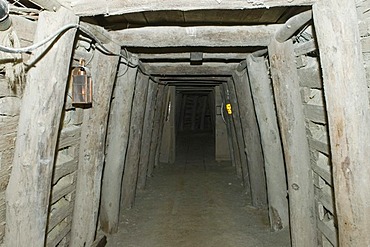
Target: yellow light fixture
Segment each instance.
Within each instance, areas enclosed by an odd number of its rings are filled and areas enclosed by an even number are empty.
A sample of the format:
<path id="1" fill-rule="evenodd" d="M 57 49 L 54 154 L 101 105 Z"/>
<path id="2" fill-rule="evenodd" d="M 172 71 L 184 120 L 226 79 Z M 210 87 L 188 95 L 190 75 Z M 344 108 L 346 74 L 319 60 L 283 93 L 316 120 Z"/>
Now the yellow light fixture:
<path id="1" fill-rule="evenodd" d="M 91 107 L 92 105 L 92 80 L 90 74 L 88 70 L 85 66 L 85 60 L 80 58 L 79 65 L 72 70 L 72 104 L 76 107 L 80 107 L 84 108 Z"/>
<path id="2" fill-rule="evenodd" d="M 228 103 L 227 105 L 226 103 L 226 108 L 228 115 L 231 115 L 232 113 L 232 107 L 230 103 Z"/>

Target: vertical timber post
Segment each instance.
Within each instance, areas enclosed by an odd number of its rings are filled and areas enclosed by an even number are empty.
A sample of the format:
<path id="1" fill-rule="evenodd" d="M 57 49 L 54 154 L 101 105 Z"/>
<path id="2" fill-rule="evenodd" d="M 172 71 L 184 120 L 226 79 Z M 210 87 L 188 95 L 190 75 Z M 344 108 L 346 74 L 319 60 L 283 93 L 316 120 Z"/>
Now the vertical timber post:
<path id="1" fill-rule="evenodd" d="M 289 203 L 290 207 L 291 237 L 293 247 L 300 246 L 308 247 L 317 246 L 316 224 L 313 183 L 309 152 L 309 146 L 305 126 L 305 119 L 299 85 L 292 40 L 289 40 L 281 44 L 276 41 L 272 41 L 268 48 L 271 67 L 271 72 L 276 105 L 282 140 L 287 172 L 288 182 Z"/>
<path id="2" fill-rule="evenodd" d="M 267 206 L 267 201 L 266 180 L 264 168 L 264 161 L 259 130 L 257 122 L 255 110 L 249 84 L 249 80 L 245 69 L 241 72 L 234 72 L 233 79 L 239 104 L 239 108 L 244 137 L 245 147 L 248 163 L 252 202 L 253 206 L 263 208 Z"/>
<path id="3" fill-rule="evenodd" d="M 143 127 L 143 134 L 142 139 L 140 156 L 139 165 L 139 169 L 137 187 L 138 190 L 143 190 L 145 187 L 147 175 L 147 172 L 149 164 L 150 148 L 151 142 L 150 142 L 152 135 L 153 122 L 155 110 L 155 106 L 156 98 L 157 94 L 158 84 L 150 80 L 148 91 L 147 103 L 145 113 L 145 117 Z"/>
<path id="4" fill-rule="evenodd" d="M 355 1 L 349 0 L 341 2 L 331 0 L 319 1 L 313 7 L 314 20 L 320 54 L 323 76 L 323 80 L 328 116 L 335 197 L 336 210 L 338 216 L 339 246 L 347 247 L 354 246 L 370 246 L 370 236 L 369 232 L 370 226 L 370 195 L 369 191 L 370 175 L 370 154 L 369 150 L 370 130 L 368 87 L 365 75 Z"/>
<path id="5" fill-rule="evenodd" d="M 149 152 L 149 161 L 147 175 L 148 177 L 152 176 L 155 164 L 156 152 L 158 143 L 159 133 L 160 118 L 161 114 L 161 110 L 163 99 L 165 92 L 165 86 L 163 85 L 159 85 L 155 104 L 155 109 L 153 125 L 152 131 L 151 142 Z"/>
<path id="6" fill-rule="evenodd" d="M 215 111 L 216 115 L 215 124 L 215 158 L 216 161 L 223 161 L 230 160 L 231 154 L 230 155 L 230 150 L 228 146 L 228 142 L 226 141 L 228 137 L 227 134 L 227 128 L 226 119 L 224 119 L 223 110 L 224 112 L 224 107 L 223 100 L 221 94 L 221 90 L 220 86 L 216 86 L 215 89 L 215 105 L 216 109 Z"/>
<path id="7" fill-rule="evenodd" d="M 130 208 L 133 206 L 136 192 L 140 150 L 142 138 L 142 132 L 143 128 L 144 116 L 146 105 L 149 81 L 149 77 L 139 72 L 137 75 L 133 102 L 131 114 L 130 128 L 129 139 L 122 183 L 121 198 L 121 204 L 122 208 Z"/>
<path id="8" fill-rule="evenodd" d="M 230 153 L 230 157 L 232 164 L 235 168 L 236 174 L 238 178 L 242 179 L 242 170 L 240 162 L 240 159 L 238 155 L 238 151 L 237 151 L 239 147 L 237 145 L 236 135 L 235 126 L 233 122 L 233 118 L 228 117 L 226 119 L 225 117 L 227 132 L 227 136 Z M 226 83 L 222 83 L 223 90 L 220 91 L 224 102 L 225 98 L 227 87 Z M 225 109 L 220 109 L 223 110 Z"/>
<path id="9" fill-rule="evenodd" d="M 106 233 L 111 234 L 117 232 L 119 221 L 121 186 L 128 143 L 132 103 L 137 72 L 137 68 L 126 68 L 126 64 L 120 63 L 118 74 L 122 73 L 127 69 L 125 73 L 117 77 L 114 93 L 114 97 L 111 104 L 111 109 L 109 119 L 105 165 L 103 174 L 102 191 L 100 215 L 100 221 L 102 230 Z M 131 59 L 132 64 L 137 62 L 132 59 Z"/>
<path id="10" fill-rule="evenodd" d="M 175 95 L 176 91 L 174 86 L 169 86 L 168 96 L 165 104 L 164 113 L 163 131 L 161 140 L 161 144 L 160 161 L 164 163 L 168 163 L 170 164 L 174 163 L 175 159 Z"/>
<path id="11" fill-rule="evenodd" d="M 247 67 L 252 94 L 256 111 L 256 115 L 260 129 L 262 147 L 264 155 L 265 168 L 269 207 L 269 214 L 271 229 L 274 231 L 280 230 L 289 226 L 289 216 L 287 194 L 287 183 L 285 169 L 285 165 L 281 143 L 280 133 L 278 127 L 271 82 L 268 72 L 264 57 L 255 57 L 252 55 L 247 56 Z"/>
<path id="12" fill-rule="evenodd" d="M 30 246 L 39 247 L 45 244 L 46 229 L 53 168 L 59 129 L 71 59 L 76 30 L 69 30 L 63 35 L 43 54 L 49 45 L 40 46 L 31 57 L 40 59 L 28 71 L 26 87 L 23 96 L 12 170 L 9 183 L 6 192 L 6 221 L 5 246 Z M 61 27 L 67 24 L 78 23 L 78 18 L 70 11 L 61 7 L 56 13 L 42 12 L 39 18 L 34 42 L 36 43 L 44 39 Z"/>
<path id="13" fill-rule="evenodd" d="M 162 140 L 164 123 L 165 119 L 166 105 L 169 88 L 169 86 L 166 86 L 164 90 L 164 96 L 161 103 L 159 123 L 158 133 L 158 137 L 157 146 L 155 151 L 155 155 L 154 166 L 156 167 L 158 166 L 160 162 L 159 158 L 160 156 L 160 151 L 161 145 L 162 143 L 158 140 Z"/>
<path id="14" fill-rule="evenodd" d="M 232 79 L 228 80 L 228 92 L 230 95 L 230 102 L 232 106 L 232 113 L 231 117 L 233 121 L 235 128 L 235 136 L 237 148 L 239 153 L 237 155 L 239 158 L 241 173 L 243 181 L 244 186 L 248 194 L 250 194 L 250 184 L 249 171 L 247 157 L 245 151 L 245 145 L 242 126 L 240 116 L 239 105 L 238 100 L 235 89 L 235 86 Z"/>
<path id="15" fill-rule="evenodd" d="M 105 154 L 105 144 L 107 129 L 107 125 L 111 99 L 119 60 L 118 56 L 108 56 L 102 53 L 98 50 L 95 50 L 95 55 L 92 61 L 92 76 L 94 84 L 94 100 L 92 108 L 84 110 L 83 122 L 81 133 L 79 160 L 77 175 L 76 190 L 76 196 L 73 215 L 70 247 L 91 246 L 94 240 L 97 227 L 102 175 Z M 120 47 L 111 43 L 105 45 L 112 51 L 118 53 L 120 52 Z"/>

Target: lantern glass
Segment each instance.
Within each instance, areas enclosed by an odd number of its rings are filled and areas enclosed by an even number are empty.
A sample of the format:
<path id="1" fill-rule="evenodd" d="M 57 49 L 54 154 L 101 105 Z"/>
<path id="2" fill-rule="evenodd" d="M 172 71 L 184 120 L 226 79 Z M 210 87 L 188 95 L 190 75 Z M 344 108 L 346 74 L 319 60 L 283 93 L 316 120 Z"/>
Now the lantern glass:
<path id="1" fill-rule="evenodd" d="M 79 73 L 75 75 L 73 75 L 73 86 L 72 95 L 73 105 L 78 106 L 90 106 L 92 103 L 92 82 L 91 77 L 90 77 L 84 73 L 80 73 L 82 72 L 80 70 Z M 79 68 L 77 69 L 81 69 L 83 68 Z"/>

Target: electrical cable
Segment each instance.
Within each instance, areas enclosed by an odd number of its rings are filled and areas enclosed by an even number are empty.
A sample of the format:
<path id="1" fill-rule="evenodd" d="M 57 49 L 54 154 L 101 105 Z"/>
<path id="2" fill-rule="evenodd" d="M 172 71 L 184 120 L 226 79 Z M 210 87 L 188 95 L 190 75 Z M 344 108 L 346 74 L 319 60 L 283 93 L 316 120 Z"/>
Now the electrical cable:
<path id="1" fill-rule="evenodd" d="M 50 36 L 39 42 L 30 46 L 21 48 L 16 48 L 8 47 L 0 45 L 0 51 L 8 53 L 28 53 L 42 46 L 59 36 L 66 31 L 73 28 L 76 28 L 92 38 L 99 46 L 97 46 L 97 48 L 109 55 L 119 56 L 120 57 L 126 60 L 126 64 L 131 67 L 136 67 L 137 65 L 132 64 L 127 57 L 127 50 L 125 49 L 126 56 L 123 55 L 119 53 L 115 53 L 106 48 L 102 42 L 93 34 L 90 31 L 78 24 L 69 24 L 60 28 L 50 35 Z"/>
<path id="2" fill-rule="evenodd" d="M 108 55 L 118 56 L 124 59 L 126 61 L 120 61 L 127 65 L 126 71 L 118 76 L 123 76 L 127 72 L 129 67 L 134 68 L 138 67 L 139 71 L 145 75 L 146 75 L 154 82 L 158 84 L 167 85 L 167 83 L 158 82 L 153 76 L 147 73 L 137 64 L 133 64 L 130 60 L 128 52 L 126 48 L 123 48 L 126 54 L 117 53 L 113 52 L 106 48 L 102 42 L 93 34 L 90 31 L 78 24 L 69 24 L 60 28 L 50 35 L 50 36 L 39 42 L 30 46 L 21 48 L 16 48 L 8 47 L 0 45 L 0 51 L 8 53 L 28 53 L 44 45 L 54 39 L 58 37 L 69 29 L 76 28 L 87 35 L 95 41 L 99 45 L 96 48 Z"/>

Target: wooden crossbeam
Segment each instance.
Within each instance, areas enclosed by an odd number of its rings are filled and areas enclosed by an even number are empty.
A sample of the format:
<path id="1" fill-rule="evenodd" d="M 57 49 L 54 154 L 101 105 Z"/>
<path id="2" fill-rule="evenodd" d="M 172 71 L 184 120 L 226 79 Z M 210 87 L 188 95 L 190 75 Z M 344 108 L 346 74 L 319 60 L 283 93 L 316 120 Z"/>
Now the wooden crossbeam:
<path id="1" fill-rule="evenodd" d="M 210 9 L 219 10 L 225 9 L 226 10 L 254 9 L 263 8 L 268 8 L 284 6 L 288 7 L 291 6 L 308 6 L 313 4 L 317 0 L 262 0 L 253 0 L 249 1 L 241 0 L 224 0 L 220 1 L 210 0 L 201 0 L 203 1 L 195 0 L 163 0 L 159 2 L 150 0 L 124 0 L 126 1 L 118 0 L 103 1 L 89 0 L 72 0 L 71 3 L 73 9 L 76 14 L 81 16 L 104 15 L 118 15 L 137 12 L 150 11 L 166 11 L 177 10 L 181 11 L 202 10 Z"/>
<path id="2" fill-rule="evenodd" d="M 281 27 L 281 25 L 256 25 L 254 26 L 209 26 L 187 27 L 174 27 L 170 26 L 150 27 L 134 28 L 113 32 L 112 33 L 112 38 L 122 46 L 127 47 L 149 47 L 153 48 L 162 47 L 228 47 L 267 46 L 270 42 L 277 29 Z"/>
<path id="3" fill-rule="evenodd" d="M 234 64 L 220 63 L 209 63 L 201 65 L 194 66 L 187 63 L 158 63 L 152 64 L 154 63 L 148 64 L 142 63 L 141 65 L 145 72 L 152 75 L 156 75 L 160 76 L 161 75 L 165 76 L 174 75 L 195 75 L 193 76 L 200 75 L 212 75 L 216 76 L 221 75 L 231 75 L 236 68 L 237 64 L 233 63 Z"/>

